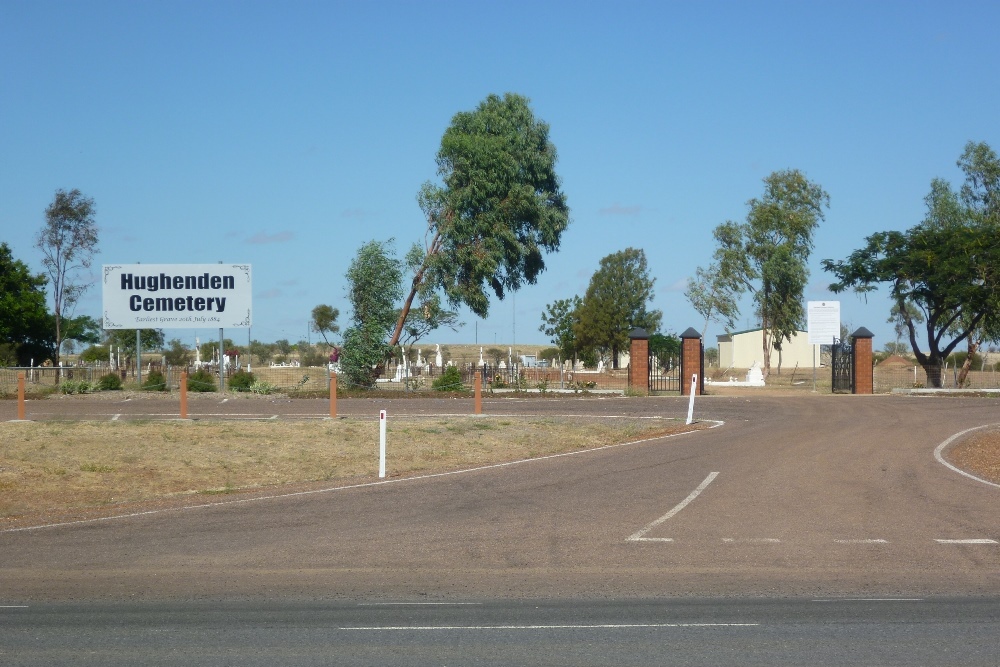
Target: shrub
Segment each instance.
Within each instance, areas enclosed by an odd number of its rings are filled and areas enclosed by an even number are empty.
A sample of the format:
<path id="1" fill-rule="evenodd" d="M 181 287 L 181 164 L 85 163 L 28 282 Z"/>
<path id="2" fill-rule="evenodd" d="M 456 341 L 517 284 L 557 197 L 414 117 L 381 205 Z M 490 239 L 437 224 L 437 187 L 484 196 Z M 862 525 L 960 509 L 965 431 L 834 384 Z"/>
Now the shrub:
<path id="1" fill-rule="evenodd" d="M 142 389 L 148 391 L 167 391 L 167 382 L 162 372 L 158 371 L 150 371 L 142 386 Z"/>
<path id="2" fill-rule="evenodd" d="M 441 376 L 435 379 L 432 383 L 432 389 L 439 391 L 463 391 L 464 387 L 459 369 L 454 366 L 447 366 Z"/>
<path id="3" fill-rule="evenodd" d="M 94 390 L 94 385 L 85 380 L 78 381 L 66 380 L 59 384 L 61 393 L 68 394 L 83 394 L 91 392 Z"/>
<path id="4" fill-rule="evenodd" d="M 202 392 L 212 392 L 217 390 L 217 383 L 214 375 L 202 369 L 200 369 L 188 377 L 187 382 L 187 388 L 189 391 Z"/>
<path id="5" fill-rule="evenodd" d="M 275 385 L 264 381 L 255 381 L 249 386 L 248 390 L 252 393 L 262 395 L 268 395 L 274 392 L 276 389 Z"/>
<path id="6" fill-rule="evenodd" d="M 255 381 L 255 377 L 251 372 L 243 371 L 237 371 L 228 379 L 228 385 L 231 390 L 239 392 L 246 392 L 250 390 Z"/>
<path id="7" fill-rule="evenodd" d="M 115 373 L 107 373 L 98 380 L 97 389 L 101 391 L 107 391 L 122 390 L 122 381 L 119 375 Z"/>

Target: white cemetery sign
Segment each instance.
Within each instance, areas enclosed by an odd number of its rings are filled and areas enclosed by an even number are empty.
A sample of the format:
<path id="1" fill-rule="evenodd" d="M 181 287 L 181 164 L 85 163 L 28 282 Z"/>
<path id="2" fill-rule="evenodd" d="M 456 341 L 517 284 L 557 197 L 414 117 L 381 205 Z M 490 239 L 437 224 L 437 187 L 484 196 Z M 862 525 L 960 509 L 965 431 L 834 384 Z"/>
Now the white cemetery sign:
<path id="1" fill-rule="evenodd" d="M 246 264 L 132 264 L 130 265 L 103 265 L 103 329 L 196 328 L 249 328 L 252 322 L 251 266 Z"/>

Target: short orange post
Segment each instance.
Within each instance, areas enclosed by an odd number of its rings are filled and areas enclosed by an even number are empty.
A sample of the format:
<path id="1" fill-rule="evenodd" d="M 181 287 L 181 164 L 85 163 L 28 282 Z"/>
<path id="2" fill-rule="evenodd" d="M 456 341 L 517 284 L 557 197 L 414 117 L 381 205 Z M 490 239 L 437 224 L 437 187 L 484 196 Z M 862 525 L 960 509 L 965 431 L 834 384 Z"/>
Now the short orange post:
<path id="1" fill-rule="evenodd" d="M 23 370 L 18 373 L 18 396 L 17 419 L 21 421 L 26 420 L 25 399 L 25 374 Z"/>
<path id="2" fill-rule="evenodd" d="M 180 375 L 180 419 L 188 419 L 187 398 L 187 371 L 182 371 Z"/>
<path id="3" fill-rule="evenodd" d="M 482 414 L 482 392 L 481 390 L 482 386 L 481 373 L 476 370 L 474 377 L 474 414 Z"/>
<path id="4" fill-rule="evenodd" d="M 337 418 L 337 377 L 336 373 L 330 373 L 330 401 L 329 414 L 330 418 Z"/>

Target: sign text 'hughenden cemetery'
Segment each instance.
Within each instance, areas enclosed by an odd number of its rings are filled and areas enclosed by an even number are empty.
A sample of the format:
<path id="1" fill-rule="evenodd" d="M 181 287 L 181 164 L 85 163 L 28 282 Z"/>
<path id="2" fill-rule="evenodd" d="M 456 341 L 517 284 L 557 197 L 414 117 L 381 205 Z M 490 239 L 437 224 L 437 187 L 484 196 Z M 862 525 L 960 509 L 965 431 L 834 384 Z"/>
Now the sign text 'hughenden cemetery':
<path id="1" fill-rule="evenodd" d="M 131 264 L 131 265 L 103 265 L 103 329 L 196 328 L 248 328 L 252 323 L 251 267 L 247 264 Z"/>

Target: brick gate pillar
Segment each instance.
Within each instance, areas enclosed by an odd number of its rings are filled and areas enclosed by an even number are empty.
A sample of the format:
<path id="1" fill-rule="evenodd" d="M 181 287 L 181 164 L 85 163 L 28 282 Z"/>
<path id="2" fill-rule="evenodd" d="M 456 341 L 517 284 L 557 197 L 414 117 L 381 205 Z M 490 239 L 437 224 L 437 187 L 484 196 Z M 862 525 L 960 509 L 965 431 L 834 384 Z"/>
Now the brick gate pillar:
<path id="1" fill-rule="evenodd" d="M 698 381 L 695 386 L 695 395 L 702 395 L 704 386 L 703 369 L 703 354 L 701 334 L 691 326 L 681 336 L 681 360 L 680 387 L 681 395 L 689 395 L 691 391 L 691 379 L 693 375 L 698 375 Z"/>
<path id="2" fill-rule="evenodd" d="M 628 385 L 630 390 L 638 393 L 649 394 L 649 353 L 648 344 L 649 334 L 643 328 L 635 328 L 630 333 L 630 356 L 628 376 Z"/>
<path id="3" fill-rule="evenodd" d="M 853 394 L 874 395 L 873 338 L 874 334 L 863 326 L 851 334 L 853 355 L 852 364 L 852 371 L 853 375 L 852 382 Z"/>

